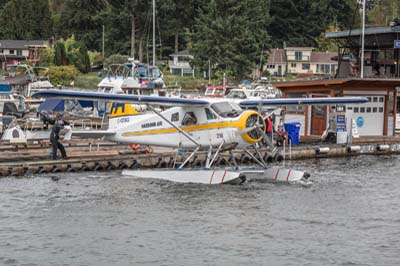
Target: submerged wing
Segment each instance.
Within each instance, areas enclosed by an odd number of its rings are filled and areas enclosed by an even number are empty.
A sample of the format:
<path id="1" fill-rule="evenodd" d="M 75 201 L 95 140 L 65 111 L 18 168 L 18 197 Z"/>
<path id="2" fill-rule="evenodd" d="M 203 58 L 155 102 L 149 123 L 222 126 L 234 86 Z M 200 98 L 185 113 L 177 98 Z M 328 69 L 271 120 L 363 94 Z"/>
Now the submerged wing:
<path id="1" fill-rule="evenodd" d="M 72 99 L 85 100 L 102 101 L 111 102 L 134 103 L 139 103 L 159 105 L 168 106 L 205 106 L 210 105 L 208 101 L 196 99 L 177 98 L 161 97 L 147 96 L 143 96 L 120 94 L 115 94 L 92 92 L 87 92 L 67 90 L 42 90 L 32 95 L 32 97 L 39 98 L 51 98 Z"/>
<path id="2" fill-rule="evenodd" d="M 365 103 L 369 100 L 365 97 L 318 97 L 316 98 L 284 98 L 274 99 L 252 100 L 247 100 L 240 102 L 240 106 L 249 107 L 255 106 L 254 107 L 261 105 L 277 106 L 294 105 L 318 105 L 341 104 L 356 104 Z"/>

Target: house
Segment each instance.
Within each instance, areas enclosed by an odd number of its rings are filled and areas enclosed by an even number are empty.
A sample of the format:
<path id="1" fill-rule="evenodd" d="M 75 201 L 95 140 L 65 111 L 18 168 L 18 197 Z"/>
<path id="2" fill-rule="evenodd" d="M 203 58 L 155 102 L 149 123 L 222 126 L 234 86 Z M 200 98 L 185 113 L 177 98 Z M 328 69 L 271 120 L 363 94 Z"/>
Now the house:
<path id="1" fill-rule="evenodd" d="M 304 77 L 318 75 L 328 75 L 333 76 L 336 72 L 338 62 L 331 59 L 338 55 L 334 52 L 314 52 L 312 47 L 288 47 L 284 49 L 274 48 L 269 53 L 266 68 L 272 76 L 285 76 L 289 74 L 295 75 L 299 77 Z"/>
<path id="2" fill-rule="evenodd" d="M 185 75 L 189 75 L 194 76 L 195 74 L 195 69 L 191 67 L 190 62 L 190 60 L 194 58 L 193 57 L 189 52 L 188 50 L 183 50 L 170 55 L 171 56 L 173 60 L 169 60 L 169 66 L 171 74 L 176 75 L 184 76 Z"/>
<path id="3" fill-rule="evenodd" d="M 43 40 L 0 40 L 0 69 L 6 69 L 7 65 L 14 64 L 18 64 L 23 61 L 28 61 L 34 63 L 40 61 L 40 53 L 39 55 L 40 50 L 48 47 L 47 41 Z"/>
<path id="4" fill-rule="evenodd" d="M 268 56 L 268 60 L 266 66 L 267 71 L 272 75 L 277 77 L 281 77 L 287 74 L 287 62 L 286 57 L 285 50 L 276 48 L 275 49 L 271 49 Z"/>
<path id="5" fill-rule="evenodd" d="M 327 79 L 308 81 L 279 82 L 272 84 L 277 88 L 281 90 L 283 98 L 307 97 L 330 97 L 353 96 L 367 97 L 368 103 L 353 105 L 350 104 L 345 106 L 346 116 L 346 121 L 354 120 L 357 124 L 359 136 L 395 136 L 396 120 L 397 97 L 398 93 L 397 88 L 400 84 L 400 79 L 361 79 L 350 78 L 348 79 Z M 300 136 L 318 135 L 320 136 L 328 128 L 330 107 L 322 105 L 310 106 L 297 106 L 291 106 L 286 108 L 286 122 L 300 122 Z"/>

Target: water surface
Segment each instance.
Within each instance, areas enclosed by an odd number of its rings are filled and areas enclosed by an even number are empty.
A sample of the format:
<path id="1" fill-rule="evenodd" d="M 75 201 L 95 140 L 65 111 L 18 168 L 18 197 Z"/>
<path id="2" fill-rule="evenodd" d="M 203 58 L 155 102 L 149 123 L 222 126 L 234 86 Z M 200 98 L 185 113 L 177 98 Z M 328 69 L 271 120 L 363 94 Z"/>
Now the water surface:
<path id="1" fill-rule="evenodd" d="M 261 179 L 251 180 L 240 186 L 181 184 L 152 180 L 122 177 L 119 171 L 46 175 L 26 178 L 0 178 L 0 265 L 163 265 L 400 265 L 400 156 L 363 156 L 351 158 L 313 160 L 285 163 L 290 167 L 311 172 L 314 184 L 307 188 L 299 186 L 270 184 Z"/>

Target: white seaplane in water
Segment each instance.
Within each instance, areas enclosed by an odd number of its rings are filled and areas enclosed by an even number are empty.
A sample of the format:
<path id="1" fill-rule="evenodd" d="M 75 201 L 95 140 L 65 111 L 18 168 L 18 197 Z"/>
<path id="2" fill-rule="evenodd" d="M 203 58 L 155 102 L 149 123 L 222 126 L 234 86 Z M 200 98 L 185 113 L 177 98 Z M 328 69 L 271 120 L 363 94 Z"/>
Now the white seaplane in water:
<path id="1" fill-rule="evenodd" d="M 243 110 L 238 104 L 220 99 L 214 102 L 209 100 L 159 97 L 72 91 L 59 91 L 50 90 L 38 92 L 34 97 L 92 100 L 112 102 L 109 118 L 109 129 L 99 131 L 73 131 L 72 134 L 84 137 L 104 137 L 109 140 L 120 143 L 173 147 L 194 150 L 180 165 L 178 169 L 164 170 L 146 170 L 140 169 L 123 171 L 123 175 L 130 175 L 138 177 L 162 179 L 178 182 L 203 183 L 208 184 L 241 183 L 245 181 L 247 177 L 256 175 L 274 181 L 294 182 L 301 181 L 307 178 L 304 171 L 268 167 L 259 150 L 259 144 L 265 137 L 265 125 L 264 118 L 259 112 L 252 110 Z M 313 98 L 269 99 L 249 101 L 244 101 L 240 103 L 243 107 L 275 106 L 299 104 L 316 104 L 325 105 L 330 104 L 365 103 L 368 99 L 360 97 L 340 97 L 338 98 Z M 261 170 L 245 170 L 238 167 L 234 169 L 217 169 L 212 166 L 222 151 L 231 151 L 235 148 L 241 148 L 260 165 Z M 189 169 L 184 168 L 200 149 L 208 151 L 205 165 L 205 169 Z M 131 104 L 146 104 L 152 112 L 140 113 L 133 108 Z M 167 108 L 163 111 L 156 110 L 155 105 Z"/>

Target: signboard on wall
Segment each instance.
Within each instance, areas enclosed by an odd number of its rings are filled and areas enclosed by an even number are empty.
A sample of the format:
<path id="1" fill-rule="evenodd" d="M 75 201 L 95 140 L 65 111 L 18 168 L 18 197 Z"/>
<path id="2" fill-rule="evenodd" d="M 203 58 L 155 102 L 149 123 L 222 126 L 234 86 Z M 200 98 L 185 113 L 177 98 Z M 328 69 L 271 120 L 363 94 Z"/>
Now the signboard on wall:
<path id="1" fill-rule="evenodd" d="M 394 48 L 396 49 L 400 49 L 400 40 L 394 40 Z"/>

